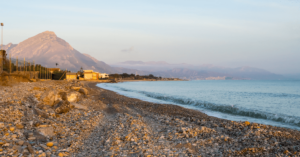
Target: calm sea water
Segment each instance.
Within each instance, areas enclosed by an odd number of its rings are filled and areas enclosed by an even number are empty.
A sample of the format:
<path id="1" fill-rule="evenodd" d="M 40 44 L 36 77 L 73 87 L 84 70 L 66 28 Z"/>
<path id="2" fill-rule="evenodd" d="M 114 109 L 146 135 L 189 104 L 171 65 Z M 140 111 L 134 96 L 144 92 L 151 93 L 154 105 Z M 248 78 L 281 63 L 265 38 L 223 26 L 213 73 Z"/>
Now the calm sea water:
<path id="1" fill-rule="evenodd" d="M 114 91 L 125 96 L 136 98 L 146 101 L 158 103 L 176 104 L 184 107 L 199 110 L 209 115 L 221 118 L 237 121 L 248 121 L 265 124 L 290 128 L 300 130 L 300 81 L 271 81 L 237 80 L 202 80 L 200 81 L 175 81 L 135 82 L 129 82 L 113 84 L 98 84 L 99 87 Z"/>

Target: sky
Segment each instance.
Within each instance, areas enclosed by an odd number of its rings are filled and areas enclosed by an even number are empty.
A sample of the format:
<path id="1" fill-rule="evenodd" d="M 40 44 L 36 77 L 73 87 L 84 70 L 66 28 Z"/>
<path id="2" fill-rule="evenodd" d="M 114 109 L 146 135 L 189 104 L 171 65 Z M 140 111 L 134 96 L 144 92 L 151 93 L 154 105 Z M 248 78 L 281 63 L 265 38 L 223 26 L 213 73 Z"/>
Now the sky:
<path id="1" fill-rule="evenodd" d="M 300 0 L 170 0 L 153 0 L 149 1 L 129 0 L 118 0 L 108 1 L 96 0 L 78 1 L 74 0 L 30 1 L 8 1 L 0 0 L 0 22 L 4 22 L 4 44 L 11 43 L 15 44 L 44 31 L 53 31 L 59 37 L 65 40 L 74 48 L 80 52 L 89 54 L 96 58 L 109 64 L 126 61 L 165 61 L 169 63 L 184 63 L 197 65 L 206 64 L 229 67 L 235 67 L 248 66 L 265 69 L 275 73 L 282 74 L 300 73 Z"/>

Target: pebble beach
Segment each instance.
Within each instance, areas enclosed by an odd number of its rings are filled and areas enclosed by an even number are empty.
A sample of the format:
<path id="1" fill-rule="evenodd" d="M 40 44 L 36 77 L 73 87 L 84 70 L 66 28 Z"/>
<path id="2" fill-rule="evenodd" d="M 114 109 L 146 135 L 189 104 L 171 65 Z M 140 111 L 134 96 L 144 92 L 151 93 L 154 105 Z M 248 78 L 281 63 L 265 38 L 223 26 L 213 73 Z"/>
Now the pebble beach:
<path id="1" fill-rule="evenodd" d="M 23 82 L 9 86 L 0 86 L 0 156 L 14 156 L 18 157 L 27 156 L 53 157 L 60 156 L 89 156 L 93 157 L 104 156 L 134 156 L 138 157 L 183 156 L 273 156 L 300 156 L 300 131 L 245 121 L 231 121 L 209 116 L 199 111 L 193 110 L 170 104 L 157 104 L 123 96 L 111 91 L 97 87 L 96 83 L 73 81 L 46 81 L 44 82 Z"/>

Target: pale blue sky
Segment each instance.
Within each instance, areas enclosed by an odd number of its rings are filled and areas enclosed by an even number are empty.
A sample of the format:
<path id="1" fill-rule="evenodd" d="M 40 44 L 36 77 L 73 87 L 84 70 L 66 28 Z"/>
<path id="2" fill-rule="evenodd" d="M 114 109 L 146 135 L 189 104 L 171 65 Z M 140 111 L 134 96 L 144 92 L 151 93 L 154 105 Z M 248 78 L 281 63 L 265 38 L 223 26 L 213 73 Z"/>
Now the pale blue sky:
<path id="1" fill-rule="evenodd" d="M 0 21 L 4 23 L 4 45 L 10 42 L 17 43 L 46 30 L 53 31 L 61 38 L 70 43 L 72 47 L 83 53 L 87 53 L 106 63 L 115 63 L 129 60 L 150 61 L 165 61 L 172 63 L 211 64 L 230 67 L 249 66 L 265 69 L 277 73 L 300 73 L 300 0 L 180 0 L 162 0 L 140 1 L 136 0 L 102 1 L 41 1 L 8 1 L 0 0 L 1 9 L 0 14 Z"/>

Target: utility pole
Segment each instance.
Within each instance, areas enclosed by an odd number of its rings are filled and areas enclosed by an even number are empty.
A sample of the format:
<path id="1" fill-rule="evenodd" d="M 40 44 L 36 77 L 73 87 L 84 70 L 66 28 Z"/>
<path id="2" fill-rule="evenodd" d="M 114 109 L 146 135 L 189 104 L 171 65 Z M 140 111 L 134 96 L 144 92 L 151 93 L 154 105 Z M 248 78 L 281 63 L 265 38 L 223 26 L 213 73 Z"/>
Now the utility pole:
<path id="1" fill-rule="evenodd" d="M 3 28 L 4 24 L 2 22 L 1 25 L 1 43 L 0 58 L 0 74 L 2 74 L 3 70 L 3 65 L 4 61 L 3 63 L 4 58 L 5 50 L 3 50 Z"/>
<path id="2" fill-rule="evenodd" d="M 31 63 L 29 61 L 29 70 L 28 68 L 29 73 L 29 77 L 31 80 Z"/>
<path id="3" fill-rule="evenodd" d="M 26 64 L 25 57 L 24 60 L 24 73 L 27 72 Z"/>
<path id="4" fill-rule="evenodd" d="M 33 71 L 34 79 L 36 79 L 35 76 L 35 62 L 33 60 Z"/>
<path id="5" fill-rule="evenodd" d="M 9 55 L 9 73 L 10 75 L 12 70 L 11 65 L 11 52 Z"/>
<path id="6" fill-rule="evenodd" d="M 16 64 L 16 70 L 18 73 L 18 57 L 17 55 Z"/>

